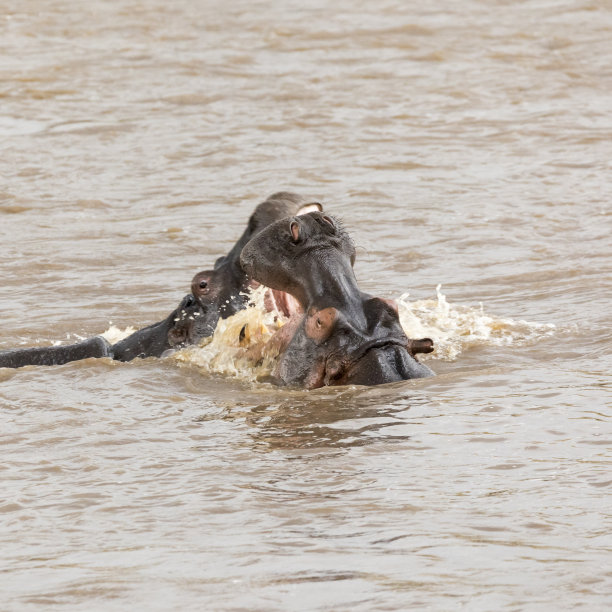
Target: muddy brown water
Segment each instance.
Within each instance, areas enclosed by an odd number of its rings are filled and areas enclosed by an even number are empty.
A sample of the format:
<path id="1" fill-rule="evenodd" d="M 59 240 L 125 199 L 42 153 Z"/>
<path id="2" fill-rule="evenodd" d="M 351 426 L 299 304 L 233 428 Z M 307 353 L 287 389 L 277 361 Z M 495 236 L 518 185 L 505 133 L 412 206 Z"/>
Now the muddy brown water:
<path id="1" fill-rule="evenodd" d="M 177 358 L 121 364 L 97 359 L 53 368 L 0 369 L 0 608 L 4 610 L 405 610 L 605 610 L 612 604 L 611 470 L 612 122 L 612 6 L 604 0 L 497 2 L 255 2 L 3 0 L 0 6 L 0 305 L 2 317 L 0 348 L 41 345 L 146 325 L 166 315 L 187 291 L 193 273 L 212 264 L 238 237 L 253 206 L 277 189 L 291 189 L 319 199 L 344 221 L 358 245 L 357 277 L 364 290 L 403 300 L 403 320 L 409 330 L 421 326 L 435 334 L 441 351 L 428 360 L 437 378 L 378 387 L 288 391 L 259 382 L 234 363 L 229 347 L 203 348 Z"/>

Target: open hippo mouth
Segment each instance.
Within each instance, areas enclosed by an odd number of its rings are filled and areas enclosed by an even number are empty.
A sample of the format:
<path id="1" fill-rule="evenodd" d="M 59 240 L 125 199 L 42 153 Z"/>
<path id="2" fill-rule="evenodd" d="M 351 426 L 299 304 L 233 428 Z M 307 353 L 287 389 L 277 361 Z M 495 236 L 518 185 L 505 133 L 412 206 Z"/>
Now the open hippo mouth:
<path id="1" fill-rule="evenodd" d="M 430 369 L 416 361 L 407 348 L 406 339 L 387 337 L 372 340 L 361 345 L 357 350 L 338 358 L 330 356 L 326 363 L 324 385 L 374 385 L 404 380 L 429 375 Z"/>
<path id="2" fill-rule="evenodd" d="M 276 311 L 288 318 L 301 314 L 304 311 L 298 301 L 290 294 L 281 290 L 271 289 L 268 288 L 265 295 L 264 304 L 267 312 L 271 312 Z M 250 288 L 254 289 L 261 285 L 255 281 L 251 281 Z"/>

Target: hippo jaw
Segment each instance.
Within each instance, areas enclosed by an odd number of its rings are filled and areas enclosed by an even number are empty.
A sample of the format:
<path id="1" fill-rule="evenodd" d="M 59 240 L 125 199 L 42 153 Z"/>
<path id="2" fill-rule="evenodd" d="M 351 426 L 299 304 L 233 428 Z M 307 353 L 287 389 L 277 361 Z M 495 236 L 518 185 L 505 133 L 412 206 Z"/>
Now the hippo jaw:
<path id="1" fill-rule="evenodd" d="M 395 338 L 391 337 L 373 340 L 361 346 L 358 352 L 346 357 L 335 358 L 331 355 L 326 362 L 323 384 L 332 386 L 339 385 L 365 385 L 370 386 L 411 379 L 433 376 L 432 370 L 419 362 L 411 355 L 406 345 L 406 339 Z"/>
<path id="2" fill-rule="evenodd" d="M 174 349 L 182 348 L 185 346 L 199 343 L 203 338 L 212 336 L 216 327 L 219 317 L 218 309 L 203 306 L 198 299 L 189 293 L 183 300 L 173 315 L 172 325 L 168 332 L 167 340 L 170 347 Z"/>

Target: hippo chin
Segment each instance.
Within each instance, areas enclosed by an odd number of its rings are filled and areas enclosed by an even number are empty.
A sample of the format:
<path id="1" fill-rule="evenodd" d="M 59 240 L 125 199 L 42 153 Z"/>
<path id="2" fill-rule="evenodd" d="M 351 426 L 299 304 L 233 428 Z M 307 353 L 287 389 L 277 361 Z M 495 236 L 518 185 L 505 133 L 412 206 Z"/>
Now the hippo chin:
<path id="1" fill-rule="evenodd" d="M 245 307 L 250 283 L 239 262 L 242 249 L 256 234 L 270 224 L 289 215 L 301 215 L 313 210 L 321 210 L 321 205 L 294 193 L 278 191 L 256 207 L 243 234 L 227 255 L 217 259 L 213 269 L 200 272 L 192 280 L 192 294 L 186 296 L 174 310 L 164 320 L 139 330 L 112 346 L 103 337 L 96 337 L 73 345 L 0 351 L 0 367 L 21 367 L 27 365 L 53 365 L 93 357 L 109 357 L 119 361 L 129 361 L 138 357 L 160 357 L 171 351 L 197 343 L 204 338 L 212 335 L 220 318 L 227 318 Z"/>
<path id="2" fill-rule="evenodd" d="M 288 330 L 280 330 L 279 337 L 271 340 L 281 354 L 274 376 L 282 383 L 309 388 L 343 384 L 373 385 L 434 375 L 432 370 L 417 361 L 414 354 L 434 351 L 431 339 L 409 340 L 400 325 L 397 306 L 393 301 L 378 298 L 363 292 L 358 288 L 353 269 L 356 248 L 338 220 L 320 212 L 313 212 L 299 217 L 291 217 L 273 223 L 254 237 L 242 250 L 241 263 L 248 276 L 273 289 L 290 293 L 298 300 L 305 313 L 289 324 Z"/>

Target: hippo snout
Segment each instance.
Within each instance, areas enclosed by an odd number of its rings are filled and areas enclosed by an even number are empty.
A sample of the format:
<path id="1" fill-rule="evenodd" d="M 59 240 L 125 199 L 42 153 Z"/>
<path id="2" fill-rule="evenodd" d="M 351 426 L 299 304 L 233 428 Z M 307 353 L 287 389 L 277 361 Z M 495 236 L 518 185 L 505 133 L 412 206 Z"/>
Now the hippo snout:
<path id="1" fill-rule="evenodd" d="M 242 251 L 240 258 L 240 264 L 243 270 L 247 275 L 247 276 L 252 277 L 254 262 L 254 256 L 253 249 L 247 245 Z"/>
<path id="2" fill-rule="evenodd" d="M 404 346 L 393 342 L 388 344 L 375 344 L 347 368 L 340 384 L 375 385 L 398 381 L 432 376 L 434 374 L 429 367 L 415 360 Z"/>

